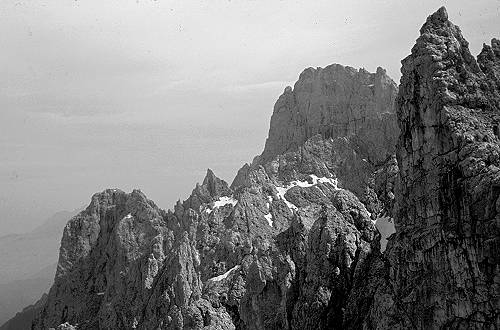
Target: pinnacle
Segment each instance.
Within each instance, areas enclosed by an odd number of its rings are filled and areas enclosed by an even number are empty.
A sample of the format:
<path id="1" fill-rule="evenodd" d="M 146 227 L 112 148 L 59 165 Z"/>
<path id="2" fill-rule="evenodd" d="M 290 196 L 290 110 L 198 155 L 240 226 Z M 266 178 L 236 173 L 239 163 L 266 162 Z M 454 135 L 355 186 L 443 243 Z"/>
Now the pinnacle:
<path id="1" fill-rule="evenodd" d="M 430 16 L 429 15 L 429 19 L 435 22 L 440 22 L 444 23 L 444 22 L 448 21 L 448 14 L 446 8 L 443 6 Z"/>
<path id="2" fill-rule="evenodd" d="M 429 16 L 428 17 L 425 24 L 421 27 L 420 33 L 422 34 L 426 32 L 433 31 L 437 28 L 438 29 L 447 25 L 448 25 L 449 21 L 448 18 L 448 14 L 446 9 L 444 6 L 440 8 L 435 12 Z"/>

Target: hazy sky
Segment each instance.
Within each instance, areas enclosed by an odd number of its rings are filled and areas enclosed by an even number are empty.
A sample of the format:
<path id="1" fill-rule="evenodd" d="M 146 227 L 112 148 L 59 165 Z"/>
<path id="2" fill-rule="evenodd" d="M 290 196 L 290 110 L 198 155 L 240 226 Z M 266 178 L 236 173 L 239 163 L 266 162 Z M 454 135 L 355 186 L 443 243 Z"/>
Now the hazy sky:
<path id="1" fill-rule="evenodd" d="M 196 183 L 202 180 L 208 166 L 230 183 L 240 166 L 262 151 L 274 102 L 286 86 L 292 84 L 304 68 L 339 63 L 374 71 L 378 65 L 384 67 L 395 80 L 399 80 L 400 60 L 408 54 L 426 17 L 440 6 L 446 4 L 451 19 L 462 28 L 474 54 L 478 53 L 483 43 L 500 36 L 500 4 L 499 0 L 449 1 L 354 0 L 346 1 L 125 1 L 72 0 L 48 1 L 1 0 L 0 5 L 0 188 L 0 234 L 29 230 L 55 211 L 74 209 L 88 204 L 91 195 L 108 187 L 125 189 L 140 188 L 161 207 L 168 208 L 179 198 L 186 198 Z"/>

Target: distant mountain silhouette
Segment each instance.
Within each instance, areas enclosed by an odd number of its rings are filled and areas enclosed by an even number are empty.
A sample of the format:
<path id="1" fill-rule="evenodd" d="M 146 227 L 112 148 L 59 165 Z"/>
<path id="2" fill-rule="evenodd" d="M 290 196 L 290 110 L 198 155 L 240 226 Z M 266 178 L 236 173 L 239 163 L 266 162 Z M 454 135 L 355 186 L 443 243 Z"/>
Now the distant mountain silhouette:
<path id="1" fill-rule="evenodd" d="M 0 277 L 0 325 L 5 322 L 26 306 L 34 303 L 49 289 L 54 277 L 57 262 L 59 246 L 64 226 L 79 210 L 58 212 L 46 220 L 42 224 L 31 231 L 23 234 L 11 234 L 0 237 Z"/>

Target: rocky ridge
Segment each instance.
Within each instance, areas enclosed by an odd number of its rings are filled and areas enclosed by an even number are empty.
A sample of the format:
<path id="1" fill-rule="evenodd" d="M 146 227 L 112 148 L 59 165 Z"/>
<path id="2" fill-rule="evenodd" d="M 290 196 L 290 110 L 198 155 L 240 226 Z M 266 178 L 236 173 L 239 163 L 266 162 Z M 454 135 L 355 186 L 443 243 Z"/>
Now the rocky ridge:
<path id="1" fill-rule="evenodd" d="M 395 95 L 394 83 L 384 85 L 383 89 L 392 96 L 387 98 L 385 110 L 378 107 L 365 108 L 365 116 L 376 118 L 382 113 L 392 120 L 375 127 L 374 131 L 349 129 L 344 136 L 332 136 L 319 133 L 309 138 L 298 149 L 274 156 L 268 162 L 261 157 L 243 167 L 230 186 L 209 170 L 202 184 L 197 185 L 188 199 L 175 205 L 172 211 L 161 211 L 138 190 L 128 194 L 118 190 L 107 190 L 93 196 L 88 208 L 71 220 L 65 228 L 56 278 L 45 305 L 34 324 L 36 330 L 68 323 L 80 329 L 154 328 L 176 329 L 229 329 L 312 328 L 319 323 L 328 328 L 343 321 L 344 305 L 348 299 L 354 278 L 366 257 L 380 249 L 380 236 L 373 221 L 384 208 L 375 191 L 377 173 L 388 173 L 386 165 L 395 161 L 391 154 L 395 149 L 384 139 L 377 142 L 386 154 L 385 159 L 370 160 L 370 148 L 361 147 L 363 141 L 370 136 L 394 135 L 396 128 L 393 106 Z M 381 68 L 376 75 L 336 65 L 337 82 L 349 85 L 357 83 L 360 74 L 370 83 L 374 79 L 389 80 Z M 363 204 L 354 193 L 343 188 L 350 184 L 358 189 L 363 197 L 372 196 L 370 203 Z M 367 104 L 375 104 L 376 95 L 368 86 L 362 100 Z M 380 187 L 392 186 L 395 173 L 393 164 L 393 173 L 381 181 Z M 349 175 L 361 177 L 355 184 L 348 181 Z M 361 102 L 356 98 L 352 98 L 353 105 Z M 310 98 L 319 92 L 313 89 Z M 348 171 L 357 167 L 356 173 Z M 275 134 L 271 126 L 270 136 Z"/>
<path id="2" fill-rule="evenodd" d="M 107 190 L 93 196 L 90 205 L 65 226 L 55 281 L 34 323 L 33 329 L 61 328 L 96 329 L 345 329 L 426 328 L 493 328 L 499 324 L 499 265 L 498 170 L 500 153 L 496 115 L 499 109 L 499 41 L 485 47 L 476 61 L 470 53 L 459 29 L 449 22 L 445 9 L 441 9 L 427 19 L 411 55 L 403 61 L 403 75 L 397 98 L 395 85 L 380 68 L 375 74 L 336 65 L 321 69 L 306 69 L 293 89 L 287 88 L 276 104 L 264 153 L 241 169 L 230 186 L 209 170 L 202 184 L 197 185 L 188 199 L 165 212 L 138 191 Z M 386 252 L 380 253 L 380 235 L 373 220 L 387 214 L 395 216 L 396 234 L 390 238 Z"/>

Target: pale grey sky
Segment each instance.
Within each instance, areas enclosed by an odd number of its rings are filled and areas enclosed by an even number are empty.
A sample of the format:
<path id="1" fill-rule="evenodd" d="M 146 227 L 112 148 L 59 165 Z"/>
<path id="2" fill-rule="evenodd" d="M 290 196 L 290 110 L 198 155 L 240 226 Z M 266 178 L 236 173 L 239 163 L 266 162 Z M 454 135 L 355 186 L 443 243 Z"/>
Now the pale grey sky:
<path id="1" fill-rule="evenodd" d="M 140 188 L 163 208 L 169 208 L 178 197 L 184 200 L 208 167 L 230 182 L 238 168 L 262 151 L 274 102 L 286 86 L 293 83 L 304 68 L 339 63 L 372 71 L 382 65 L 397 82 L 399 78 L 400 60 L 408 54 L 426 17 L 442 5 L 446 5 L 451 19 L 461 27 L 475 54 L 493 37 L 500 37 L 500 4 L 499 0 L 451 1 L 352 0 L 348 1 L 126 1 L 79 0 L 75 1 L 18 1 L 2 0 L 0 6 L 0 152 L 0 234 L 30 230 L 55 211 L 73 209 L 88 204 L 91 195 L 108 187 L 125 189 Z"/>

